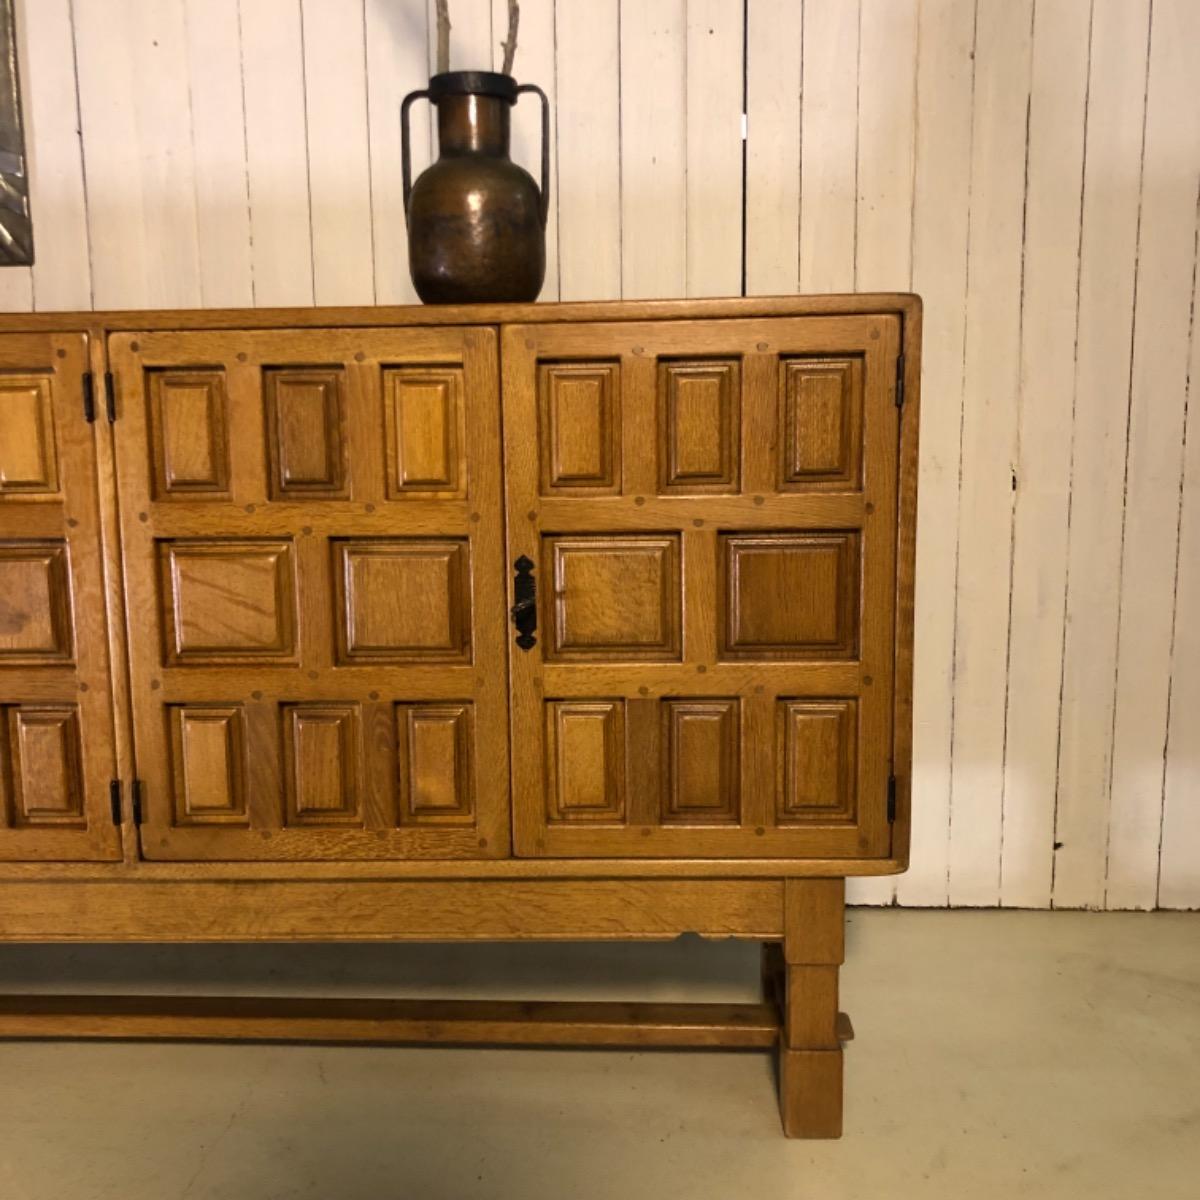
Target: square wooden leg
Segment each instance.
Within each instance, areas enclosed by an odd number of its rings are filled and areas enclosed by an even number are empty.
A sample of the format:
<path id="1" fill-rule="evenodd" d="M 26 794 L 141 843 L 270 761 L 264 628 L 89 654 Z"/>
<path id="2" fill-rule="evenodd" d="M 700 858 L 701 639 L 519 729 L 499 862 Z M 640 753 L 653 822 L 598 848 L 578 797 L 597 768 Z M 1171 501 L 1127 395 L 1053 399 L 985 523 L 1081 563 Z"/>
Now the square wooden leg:
<path id="1" fill-rule="evenodd" d="M 781 1047 L 779 1069 L 780 1107 L 784 1132 L 789 1138 L 841 1138 L 843 1119 L 843 1061 L 841 1049 L 819 1050 L 791 1050 Z"/>

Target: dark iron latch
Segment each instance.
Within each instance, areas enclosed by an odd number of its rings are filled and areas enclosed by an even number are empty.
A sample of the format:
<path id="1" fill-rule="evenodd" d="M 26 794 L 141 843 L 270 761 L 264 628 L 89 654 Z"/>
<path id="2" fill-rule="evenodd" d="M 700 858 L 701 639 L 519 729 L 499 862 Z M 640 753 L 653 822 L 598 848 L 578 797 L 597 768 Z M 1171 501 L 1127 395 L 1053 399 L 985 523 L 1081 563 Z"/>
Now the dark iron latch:
<path id="1" fill-rule="evenodd" d="M 517 631 L 516 644 L 522 649 L 528 651 L 536 645 L 537 614 L 536 583 L 533 573 L 535 564 L 526 556 L 522 555 L 514 562 L 514 603 L 510 611 L 512 621 Z"/>

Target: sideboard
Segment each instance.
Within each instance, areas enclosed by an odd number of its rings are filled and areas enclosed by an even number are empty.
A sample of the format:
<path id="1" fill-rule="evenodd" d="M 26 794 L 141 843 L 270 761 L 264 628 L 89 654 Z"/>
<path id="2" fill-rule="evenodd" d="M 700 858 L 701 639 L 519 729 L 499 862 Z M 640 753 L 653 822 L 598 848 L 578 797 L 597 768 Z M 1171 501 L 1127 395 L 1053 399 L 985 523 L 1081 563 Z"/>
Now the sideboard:
<path id="1" fill-rule="evenodd" d="M 671 939 L 686 932 L 763 941 L 763 1002 L 749 1005 L 0 996 L 0 1036 L 778 1047 L 781 1113 L 790 1136 L 839 1136 L 842 1125 L 842 1045 L 852 1031 L 838 1008 L 845 877 L 903 871 L 908 857 L 920 300 L 908 294 L 494 306 L 7 315 L 0 319 L 0 941 Z"/>

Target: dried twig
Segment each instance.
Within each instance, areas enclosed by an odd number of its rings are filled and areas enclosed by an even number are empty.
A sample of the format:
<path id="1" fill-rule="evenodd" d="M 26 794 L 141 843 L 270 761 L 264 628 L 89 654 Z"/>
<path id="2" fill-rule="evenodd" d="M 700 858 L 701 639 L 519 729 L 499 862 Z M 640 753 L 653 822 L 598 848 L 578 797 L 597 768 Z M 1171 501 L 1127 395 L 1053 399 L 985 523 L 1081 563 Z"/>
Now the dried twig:
<path id="1" fill-rule="evenodd" d="M 436 0 L 437 48 L 437 74 L 449 72 L 449 45 L 451 26 L 449 15 L 449 0 Z"/>
<path id="2" fill-rule="evenodd" d="M 519 20 L 519 7 L 518 0 L 508 0 L 508 37 L 502 44 L 504 50 L 503 73 L 511 76 L 517 45 L 517 35 Z"/>

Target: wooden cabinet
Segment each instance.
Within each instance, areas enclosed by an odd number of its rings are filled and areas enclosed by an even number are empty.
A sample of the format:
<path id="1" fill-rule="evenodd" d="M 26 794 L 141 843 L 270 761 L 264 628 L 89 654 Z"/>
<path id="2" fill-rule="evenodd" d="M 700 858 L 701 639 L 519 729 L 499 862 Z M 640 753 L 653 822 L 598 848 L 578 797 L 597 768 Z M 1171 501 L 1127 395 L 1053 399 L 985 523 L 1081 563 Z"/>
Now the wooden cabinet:
<path id="1" fill-rule="evenodd" d="M 671 937 L 687 929 L 784 943 L 770 988 L 819 991 L 831 1031 L 836 1013 L 836 951 L 802 949 L 801 925 L 820 930 L 842 877 L 901 869 L 907 853 L 918 302 L 907 296 L 586 305 L 12 317 L 0 319 L 0 938 L 471 937 Z M 829 1060 L 787 1060 L 785 1093 L 828 1092 Z M 840 1054 L 835 1033 L 794 1045 L 785 1002 L 778 1019 L 788 1054 Z"/>

